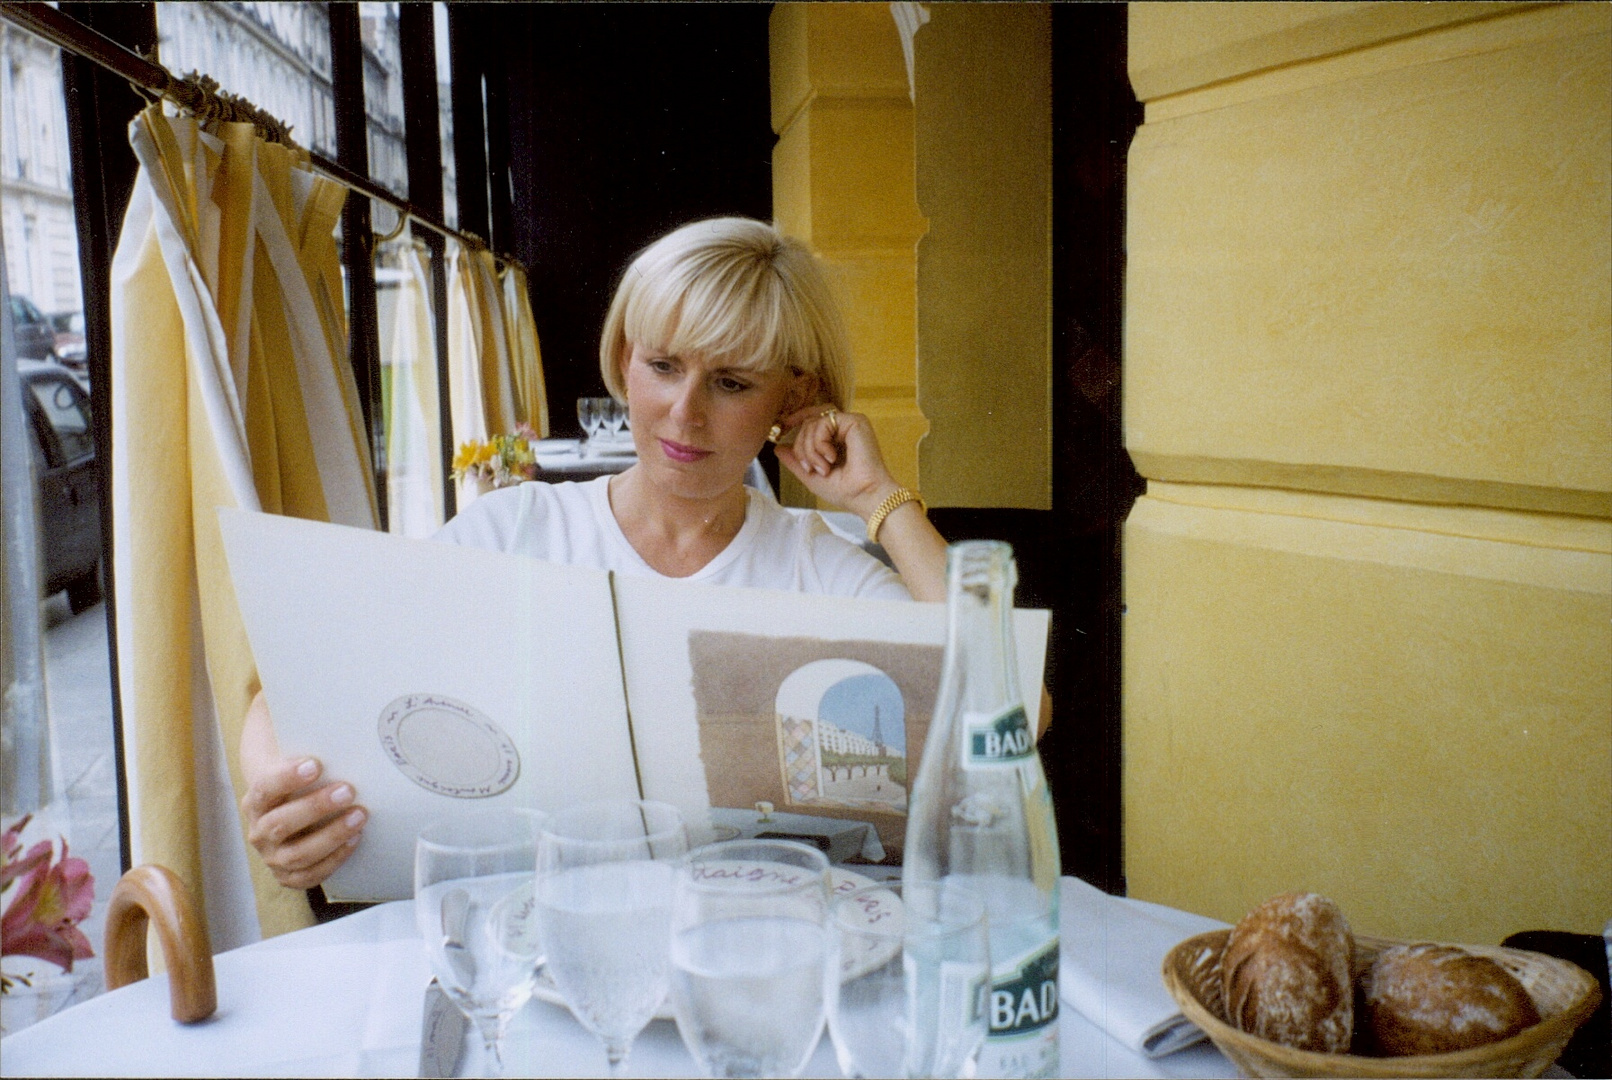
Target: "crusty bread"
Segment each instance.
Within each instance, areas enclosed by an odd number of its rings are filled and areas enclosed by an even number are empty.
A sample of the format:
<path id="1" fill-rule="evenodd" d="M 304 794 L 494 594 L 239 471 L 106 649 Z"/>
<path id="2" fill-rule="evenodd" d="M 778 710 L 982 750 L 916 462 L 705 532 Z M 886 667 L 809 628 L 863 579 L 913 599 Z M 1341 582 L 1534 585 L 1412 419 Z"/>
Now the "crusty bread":
<path id="1" fill-rule="evenodd" d="M 1271 898 L 1249 913 L 1231 932 L 1222 960 L 1223 989 L 1228 1021 L 1248 1033 L 1299 1049 L 1343 1054 L 1350 1049 L 1354 1008 L 1352 977 L 1353 938 L 1341 911 L 1330 899 L 1313 893 L 1288 893 Z"/>
<path id="2" fill-rule="evenodd" d="M 1394 946 L 1381 952 L 1362 979 L 1362 1029 L 1369 1047 L 1378 1054 L 1392 1056 L 1449 1052 L 1486 1044 L 1515 1034 L 1542 1019 L 1523 985 L 1495 961 L 1455 947 L 1425 943 Z"/>

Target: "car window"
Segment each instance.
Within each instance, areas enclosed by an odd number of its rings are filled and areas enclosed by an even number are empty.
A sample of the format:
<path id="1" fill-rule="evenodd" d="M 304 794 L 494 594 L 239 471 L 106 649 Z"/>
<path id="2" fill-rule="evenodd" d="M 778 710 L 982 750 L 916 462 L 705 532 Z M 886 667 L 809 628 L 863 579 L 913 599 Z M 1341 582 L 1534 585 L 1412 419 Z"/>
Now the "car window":
<path id="1" fill-rule="evenodd" d="M 42 321 L 43 316 L 29 299 L 14 294 L 11 298 L 11 303 L 13 318 L 20 323 L 33 324 Z"/>
<path id="2" fill-rule="evenodd" d="M 47 419 L 59 438 L 64 462 L 71 462 L 94 453 L 93 436 L 87 404 L 69 381 L 57 378 L 37 378 L 29 380 L 29 384 Z"/>

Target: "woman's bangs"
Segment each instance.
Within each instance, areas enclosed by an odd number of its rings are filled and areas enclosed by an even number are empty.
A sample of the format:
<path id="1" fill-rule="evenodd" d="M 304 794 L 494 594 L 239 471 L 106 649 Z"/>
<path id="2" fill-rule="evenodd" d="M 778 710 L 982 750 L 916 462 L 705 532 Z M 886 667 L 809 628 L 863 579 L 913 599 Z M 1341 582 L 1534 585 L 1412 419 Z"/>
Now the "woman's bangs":
<path id="1" fill-rule="evenodd" d="M 737 370 L 766 370 L 791 366 L 794 351 L 785 346 L 777 283 L 765 280 L 750 282 L 717 279 L 698 281 L 663 281 L 660 287 L 640 293 L 625 314 L 627 338 L 646 347 L 663 350 L 672 355 L 695 355 Z"/>

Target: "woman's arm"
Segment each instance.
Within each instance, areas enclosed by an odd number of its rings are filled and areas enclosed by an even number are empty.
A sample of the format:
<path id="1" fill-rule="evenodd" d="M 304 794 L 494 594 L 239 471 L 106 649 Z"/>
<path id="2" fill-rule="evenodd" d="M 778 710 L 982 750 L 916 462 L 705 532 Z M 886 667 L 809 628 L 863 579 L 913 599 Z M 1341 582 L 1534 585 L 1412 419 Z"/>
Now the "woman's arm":
<path id="1" fill-rule="evenodd" d="M 779 460 L 819 499 L 848 509 L 866 522 L 884 501 L 901 487 L 886 467 L 870 422 L 863 414 L 836 411 L 830 421 L 827 406 L 818 404 L 790 415 L 783 424 L 787 430 L 800 426 L 793 443 L 776 447 Z M 881 523 L 875 541 L 883 547 L 914 600 L 943 603 L 947 600 L 946 569 L 947 545 L 917 501 L 907 501 L 889 513 Z M 1037 738 L 1044 733 L 1051 720 L 1051 698 L 1042 686 Z"/>
<path id="2" fill-rule="evenodd" d="M 281 755 L 266 702 L 259 691 L 245 716 L 240 746 L 240 762 L 248 789 L 241 802 L 249 840 L 281 885 L 305 890 L 321 883 L 348 858 L 361 836 L 368 812 L 354 804 L 355 794 L 350 783 L 321 780 L 321 765 L 313 758 L 286 758 Z"/>
<path id="3" fill-rule="evenodd" d="M 786 417 L 785 428 L 800 427 L 792 444 L 777 446 L 777 457 L 817 498 L 855 512 L 865 523 L 886 498 L 901 488 L 885 465 L 869 419 L 860 414 L 836 411 L 830 420 L 827 406 L 818 404 Z M 888 514 L 881 524 L 876 540 L 885 550 L 914 600 L 944 603 L 946 596 L 946 544 L 916 501 L 908 501 Z"/>

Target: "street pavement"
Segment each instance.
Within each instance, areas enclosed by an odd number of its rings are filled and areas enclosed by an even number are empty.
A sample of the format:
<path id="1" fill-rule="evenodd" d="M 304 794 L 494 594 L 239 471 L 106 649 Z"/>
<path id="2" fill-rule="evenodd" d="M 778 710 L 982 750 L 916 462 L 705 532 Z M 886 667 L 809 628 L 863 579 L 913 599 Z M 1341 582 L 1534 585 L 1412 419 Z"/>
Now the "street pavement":
<path id="1" fill-rule="evenodd" d="M 75 965 L 74 976 L 81 976 L 73 1000 L 95 995 L 104 988 L 101 954 L 107 900 L 121 873 L 112 718 L 110 671 L 104 604 L 99 603 L 75 616 L 69 610 L 65 593 L 57 593 L 40 606 L 44 627 L 47 700 L 56 801 L 42 814 L 54 833 L 66 836 L 71 854 L 86 859 L 95 881 L 95 898 L 90 917 L 81 926 L 96 952 L 95 958 Z"/>

